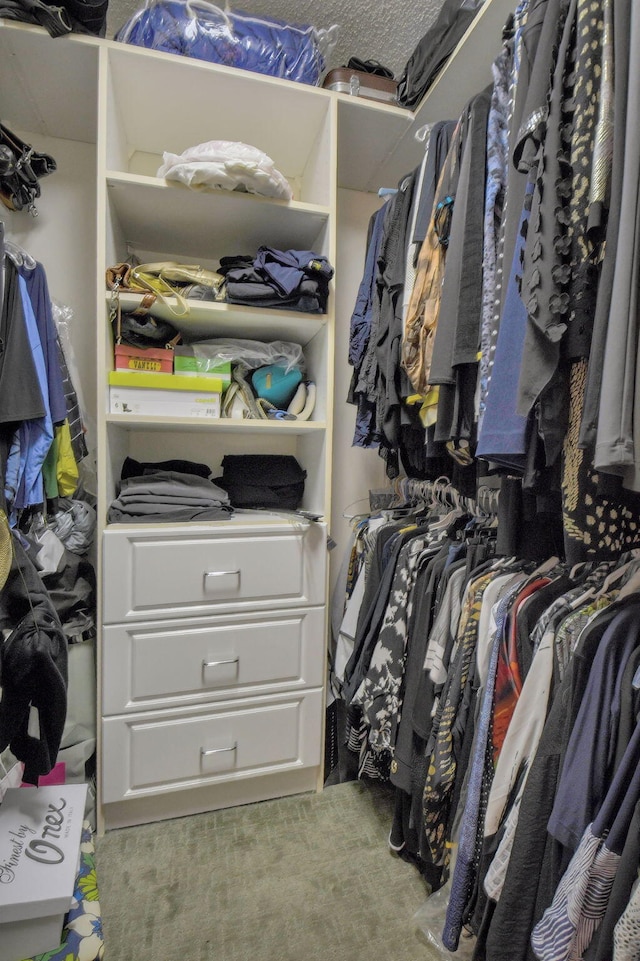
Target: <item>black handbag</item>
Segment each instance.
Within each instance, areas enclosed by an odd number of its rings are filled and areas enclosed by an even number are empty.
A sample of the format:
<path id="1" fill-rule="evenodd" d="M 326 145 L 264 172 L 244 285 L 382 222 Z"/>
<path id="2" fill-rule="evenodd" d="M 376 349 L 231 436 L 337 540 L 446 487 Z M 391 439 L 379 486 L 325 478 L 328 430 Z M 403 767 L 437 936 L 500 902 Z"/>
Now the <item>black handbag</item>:
<path id="1" fill-rule="evenodd" d="M 346 64 L 347 68 L 363 72 L 389 80 L 394 80 L 393 72 L 387 67 L 381 64 L 377 61 L 371 59 L 364 61 L 356 57 L 351 57 Z"/>
<path id="2" fill-rule="evenodd" d="M 35 24 L 44 27 L 52 38 L 64 36 L 74 32 L 105 37 L 106 27 L 108 0 L 59 0 L 58 4 L 55 0 L 0 0 L 0 18 Z"/>
<path id="3" fill-rule="evenodd" d="M 56 161 L 50 155 L 36 151 L 33 147 L 22 140 L 4 125 L 0 123 L 0 201 L 10 210 L 19 211 L 26 209 L 35 217 L 38 213 L 34 202 L 41 196 L 40 179 L 54 172 L 57 168 Z"/>
<path id="4" fill-rule="evenodd" d="M 60 0 L 60 6 L 67 14 L 71 22 L 73 32 L 84 33 L 101 37 L 105 37 L 108 8 L 108 0 Z"/>

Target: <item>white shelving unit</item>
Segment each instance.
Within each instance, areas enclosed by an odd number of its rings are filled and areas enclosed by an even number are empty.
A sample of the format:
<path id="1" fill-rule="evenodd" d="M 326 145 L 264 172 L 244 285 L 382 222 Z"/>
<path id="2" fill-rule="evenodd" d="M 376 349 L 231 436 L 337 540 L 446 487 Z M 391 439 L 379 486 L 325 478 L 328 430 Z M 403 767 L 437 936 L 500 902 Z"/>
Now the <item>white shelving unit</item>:
<path id="1" fill-rule="evenodd" d="M 232 519 L 195 525 L 107 526 L 103 536 L 102 569 L 103 670 L 102 773 L 103 816 L 107 827 L 313 789 L 321 786 L 327 575 L 325 528 L 288 518 L 265 519 L 240 512 Z M 98 262 L 105 266 L 128 260 L 192 262 L 215 269 L 222 256 L 255 254 L 260 246 L 313 251 L 335 265 L 336 103 L 321 92 L 177 57 L 111 43 L 101 51 L 98 117 Z M 318 401 L 311 421 L 305 423 L 120 416 L 106 413 L 113 344 L 108 324 L 98 344 L 98 427 L 100 516 L 105 519 L 126 457 L 155 462 L 178 457 L 206 463 L 217 477 L 226 454 L 293 454 L 307 473 L 303 506 L 327 518 L 330 505 L 334 346 L 333 285 L 326 315 L 220 304 L 190 304 L 187 317 L 167 316 L 189 338 L 241 336 L 264 341 L 291 340 L 304 348 L 307 378 L 317 383 Z M 242 141 L 265 151 L 292 186 L 294 199 L 288 203 L 225 190 L 196 192 L 156 178 L 164 150 L 175 153 L 208 140 Z M 283 618 L 289 633 L 289 664 L 268 668 L 270 647 L 276 655 Z M 125 648 L 127 663 L 116 692 L 112 686 Z M 305 569 L 314 589 L 308 592 L 299 582 Z M 255 664 L 263 664 L 249 685 L 245 679 Z M 127 586 L 129 602 L 122 607 L 122 584 Z M 129 624 L 144 616 L 145 631 Z M 174 676 L 174 687 L 167 691 L 167 676 Z M 235 615 L 251 618 L 250 638 L 246 622 Z M 102 295 L 103 317 L 109 301 Z M 312 666 L 300 674 L 302 661 Z"/>
<path id="2" fill-rule="evenodd" d="M 262 244 L 281 249 L 313 250 L 335 264 L 336 140 L 336 103 L 321 90 L 119 44 L 105 46 L 101 68 L 98 155 L 98 212 L 103 221 L 98 228 L 98 261 L 107 265 L 136 258 L 142 262 L 169 260 L 196 263 L 215 268 L 223 255 L 254 254 Z M 265 341 L 290 340 L 303 345 L 308 377 L 318 385 L 318 403 L 310 423 L 216 422 L 197 423 L 176 418 L 167 423 L 162 437 L 162 422 L 155 420 L 152 441 L 138 436 L 150 427 L 150 418 L 141 418 L 139 431 L 128 419 L 109 415 L 104 420 L 105 433 L 99 446 L 107 462 L 103 467 L 104 509 L 113 496 L 123 453 L 140 450 L 140 442 L 176 457 L 183 451 L 182 427 L 206 437 L 207 462 L 216 474 L 226 453 L 251 453 L 258 445 L 266 452 L 295 454 L 310 478 L 303 506 L 326 517 L 330 508 L 330 463 L 334 320 L 332 290 L 327 314 L 322 315 L 221 304 L 191 304 L 186 318 L 173 316 L 169 307 L 158 311 L 183 331 L 185 339 L 239 336 Z M 186 147 L 212 139 L 236 140 L 252 144 L 267 153 L 292 186 L 295 199 L 286 202 L 225 190 L 199 192 L 156 178 L 164 150 L 180 154 Z M 99 393 L 106 397 L 107 383 L 100 376 L 112 366 L 111 332 L 106 328 L 99 368 Z"/>
<path id="3" fill-rule="evenodd" d="M 99 532 L 98 532 L 99 623 L 98 700 L 99 828 L 189 813 L 321 787 L 328 568 L 324 525 L 261 514 L 201 525 L 106 525 L 107 509 L 115 495 L 123 461 L 127 456 L 146 462 L 181 457 L 209 464 L 215 476 L 226 453 L 293 454 L 307 472 L 303 506 L 329 520 L 332 490 L 344 483 L 340 461 L 333 462 L 335 286 L 340 284 L 340 265 L 335 262 L 338 188 L 375 193 L 380 186 L 392 186 L 421 160 L 422 146 L 414 137 L 424 123 L 456 116 L 472 94 L 491 82 L 491 65 L 514 0 L 488 0 L 428 96 L 415 112 L 321 89 L 80 35 L 52 40 L 42 29 L 0 20 L 0 118 L 31 142 L 59 158 L 59 171 L 45 182 L 38 221 L 3 211 L 8 234 L 42 261 L 55 279 L 54 294 L 72 306 L 82 392 L 95 421 Z M 326 315 L 191 301 L 186 319 L 157 304 L 157 312 L 180 328 L 185 339 L 235 336 L 260 340 L 291 340 L 303 345 L 308 377 L 319 385 L 314 417 L 306 423 L 138 417 L 108 414 L 108 374 L 113 365 L 104 268 L 137 255 L 140 261 L 181 260 L 215 268 L 221 255 L 252 254 L 262 244 L 282 249 L 309 249 L 326 256 L 336 269 Z M 156 177 L 164 150 L 176 153 L 207 140 L 237 140 L 262 148 L 294 189 L 291 203 L 221 190 L 200 194 Z M 124 309 L 137 303 L 135 295 L 121 295 Z"/>

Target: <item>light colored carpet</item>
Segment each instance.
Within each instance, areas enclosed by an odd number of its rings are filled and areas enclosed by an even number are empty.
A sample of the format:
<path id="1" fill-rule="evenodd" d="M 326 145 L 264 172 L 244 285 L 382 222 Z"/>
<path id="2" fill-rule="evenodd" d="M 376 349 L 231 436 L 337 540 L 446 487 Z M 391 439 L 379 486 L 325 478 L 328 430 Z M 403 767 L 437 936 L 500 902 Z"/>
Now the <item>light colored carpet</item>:
<path id="1" fill-rule="evenodd" d="M 96 860 L 105 938 L 105 961 L 429 961 L 433 957 L 411 921 L 416 910 L 426 901 L 426 887 L 414 866 L 390 854 L 387 844 L 393 809 L 393 791 L 384 785 L 349 782 L 326 788 L 322 793 L 287 798 L 110 832 L 96 842 Z"/>

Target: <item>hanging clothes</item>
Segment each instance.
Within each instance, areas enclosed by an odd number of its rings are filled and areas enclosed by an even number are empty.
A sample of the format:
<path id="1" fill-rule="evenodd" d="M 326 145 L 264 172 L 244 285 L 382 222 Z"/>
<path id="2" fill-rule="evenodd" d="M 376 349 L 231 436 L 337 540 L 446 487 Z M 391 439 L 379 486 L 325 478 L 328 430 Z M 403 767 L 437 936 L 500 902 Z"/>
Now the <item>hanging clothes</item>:
<path id="1" fill-rule="evenodd" d="M 357 405 L 356 422 L 353 445 L 366 448 L 378 446 L 378 440 L 375 430 L 375 401 L 370 393 L 358 387 L 362 367 L 371 336 L 375 295 L 377 265 L 383 236 L 384 222 L 389 208 L 385 206 L 376 211 L 371 217 L 368 231 L 365 266 L 354 308 L 350 321 L 350 332 L 348 360 L 353 369 L 347 402 Z"/>
<path id="2" fill-rule="evenodd" d="M 637 85 L 640 14 L 628 0 L 521 0 L 506 23 L 490 89 L 469 101 L 456 124 L 441 172 L 415 272 L 405 270 L 405 317 L 400 359 L 415 394 L 399 401 L 419 408 L 422 445 L 433 458 L 400 459 L 411 481 L 436 484 L 434 469 L 453 478 L 454 487 L 473 498 L 488 479 L 499 489 L 496 517 L 477 532 L 487 551 L 473 543 L 478 514 L 468 506 L 462 527 L 433 542 L 440 525 L 431 499 L 412 531 L 389 531 L 374 564 L 364 560 L 348 623 L 357 623 L 342 694 L 347 704 L 349 749 L 357 753 L 361 775 L 388 779 L 397 791 L 389 845 L 417 866 L 432 892 L 450 885 L 441 941 L 452 952 L 473 938 L 473 961 L 529 961 L 536 957 L 606 961 L 634 954 L 631 937 L 637 917 L 640 805 L 632 753 L 640 706 L 639 559 L 640 358 L 636 325 L 638 149 L 630 93 Z"/>
<path id="3" fill-rule="evenodd" d="M 562 877 L 587 828 L 597 815 L 635 729 L 640 695 L 630 696 L 640 664 L 637 586 L 640 556 L 629 552 L 612 561 L 570 569 L 554 557 L 541 564 L 495 555 L 495 518 L 481 518 L 474 507 L 452 497 L 448 505 L 438 500 L 400 515 L 376 516 L 359 522 L 358 576 L 361 617 L 342 689 L 349 717 L 347 745 L 358 757 L 358 776 L 389 780 L 396 788 L 396 806 L 389 837 L 390 847 L 414 863 L 434 892 L 449 880 L 452 845 L 458 848 L 442 938 L 447 949 L 456 951 L 463 931 L 475 935 L 475 958 L 530 958 L 530 935 L 556 895 Z M 625 870 L 602 911 L 600 926 L 609 940 L 631 894 L 633 870 Z M 631 858 L 628 828 L 615 848 L 616 871 Z M 493 549 L 479 551 L 475 543 L 490 533 Z M 593 935 L 594 950 L 604 943 Z"/>
<path id="4" fill-rule="evenodd" d="M 0 222 L 0 256 L 4 265 L 0 325 L 0 468 L 2 472 L 0 503 L 5 507 L 13 528 L 11 569 L 0 595 L 0 623 L 4 632 L 0 645 L 0 752 L 8 747 L 24 765 L 23 780 L 34 785 L 55 766 L 64 731 L 68 704 L 68 647 L 71 637 L 76 643 L 95 633 L 95 576 L 92 565 L 84 556 L 91 546 L 95 525 L 95 512 L 87 517 L 83 538 L 74 538 L 78 554 L 71 553 L 43 519 L 48 510 L 55 517 L 61 495 L 76 495 L 79 475 L 68 421 L 67 397 L 73 392 L 69 376 L 61 364 L 62 352 L 54 320 L 44 268 L 14 244 L 4 239 L 4 226 Z M 37 712 L 39 727 L 35 733 L 31 713 Z"/>
<path id="5" fill-rule="evenodd" d="M 2 426 L 0 441 L 0 463 L 5 477 L 9 448 L 16 424 L 32 419 L 44 418 L 46 411 L 31 347 L 28 338 L 18 273 L 11 259 L 5 259 L 4 299 L 1 320 L 0 338 L 4 348 L 0 353 L 0 422 Z M 1 495 L 4 503 L 4 483 Z"/>
<path id="6" fill-rule="evenodd" d="M 5 482 L 5 494 L 10 507 L 10 519 L 12 526 L 16 525 L 20 510 L 44 503 L 44 488 L 42 469 L 54 436 L 49 397 L 46 359 L 25 281 L 20 277 L 18 281 L 22 301 L 24 321 L 39 385 L 39 391 L 44 407 L 44 417 L 24 420 L 18 427 L 14 435 L 6 467 Z"/>

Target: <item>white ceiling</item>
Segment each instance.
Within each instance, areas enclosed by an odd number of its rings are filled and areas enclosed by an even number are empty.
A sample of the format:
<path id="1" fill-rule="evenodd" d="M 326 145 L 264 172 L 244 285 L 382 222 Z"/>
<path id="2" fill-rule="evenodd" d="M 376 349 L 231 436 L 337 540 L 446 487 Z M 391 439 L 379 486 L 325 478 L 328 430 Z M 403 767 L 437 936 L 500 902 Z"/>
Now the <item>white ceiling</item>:
<path id="1" fill-rule="evenodd" d="M 277 18 L 289 23 L 308 24 L 325 30 L 335 25 L 339 28 L 337 43 L 327 59 L 327 69 L 345 65 L 352 55 L 364 60 L 374 59 L 392 70 L 396 79 L 400 78 L 405 65 L 418 42 L 435 20 L 444 0 L 355 0 L 325 0 L 320 4 L 315 0 L 240 0 L 229 4 L 230 8 Z M 143 4 L 140 0 L 110 0 L 106 35 L 111 38 L 115 33 Z"/>

